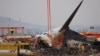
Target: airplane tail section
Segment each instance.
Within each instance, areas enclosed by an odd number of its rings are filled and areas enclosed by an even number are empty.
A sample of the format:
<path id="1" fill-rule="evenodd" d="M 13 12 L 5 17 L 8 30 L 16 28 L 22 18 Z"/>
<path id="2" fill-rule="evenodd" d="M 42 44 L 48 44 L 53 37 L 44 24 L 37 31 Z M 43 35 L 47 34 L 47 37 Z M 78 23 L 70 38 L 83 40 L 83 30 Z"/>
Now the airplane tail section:
<path id="1" fill-rule="evenodd" d="M 59 31 L 60 33 L 62 30 L 66 30 L 66 27 L 67 29 L 69 25 L 77 12 L 83 2 L 83 0 L 80 2 L 80 3 L 71 15 L 62 27 Z"/>
<path id="2" fill-rule="evenodd" d="M 76 32 L 70 29 L 68 29 L 64 34 L 64 38 L 62 42 L 62 47 L 64 47 L 68 44 L 68 40 L 73 40 L 85 43 L 90 44 L 94 43 L 93 42 L 91 39 Z"/>

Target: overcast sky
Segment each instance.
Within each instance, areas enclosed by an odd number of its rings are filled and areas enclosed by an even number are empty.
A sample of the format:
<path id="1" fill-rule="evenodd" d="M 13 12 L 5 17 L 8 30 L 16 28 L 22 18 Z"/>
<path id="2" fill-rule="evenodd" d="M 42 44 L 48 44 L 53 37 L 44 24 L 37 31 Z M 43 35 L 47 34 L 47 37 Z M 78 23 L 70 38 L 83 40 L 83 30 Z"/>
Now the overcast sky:
<path id="1" fill-rule="evenodd" d="M 17 20 L 21 19 L 21 21 L 30 23 L 34 24 L 43 25 L 47 25 L 47 0 L 0 0 L 0 16 L 7 17 L 9 17 L 15 20 Z M 71 24 L 72 25 L 90 25 L 88 26 L 95 25 L 100 25 L 100 0 L 84 0 L 83 4 L 82 5 L 77 13 L 74 18 Z M 64 23 L 70 15 L 80 2 L 82 0 L 51 0 L 51 10 L 52 26 L 57 26 L 57 27 L 63 24 L 64 24 Z"/>

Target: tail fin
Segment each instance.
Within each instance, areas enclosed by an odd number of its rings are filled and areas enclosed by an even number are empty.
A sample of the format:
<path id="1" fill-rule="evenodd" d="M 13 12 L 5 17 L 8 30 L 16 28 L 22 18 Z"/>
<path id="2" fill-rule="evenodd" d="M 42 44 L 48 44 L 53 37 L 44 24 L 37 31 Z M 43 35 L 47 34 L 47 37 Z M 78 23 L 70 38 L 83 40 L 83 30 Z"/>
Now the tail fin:
<path id="1" fill-rule="evenodd" d="M 59 32 L 61 32 L 61 31 L 66 29 L 66 27 L 67 29 L 69 25 L 77 12 L 83 2 L 83 0 L 80 2 L 80 3 L 71 15 L 62 27 Z"/>

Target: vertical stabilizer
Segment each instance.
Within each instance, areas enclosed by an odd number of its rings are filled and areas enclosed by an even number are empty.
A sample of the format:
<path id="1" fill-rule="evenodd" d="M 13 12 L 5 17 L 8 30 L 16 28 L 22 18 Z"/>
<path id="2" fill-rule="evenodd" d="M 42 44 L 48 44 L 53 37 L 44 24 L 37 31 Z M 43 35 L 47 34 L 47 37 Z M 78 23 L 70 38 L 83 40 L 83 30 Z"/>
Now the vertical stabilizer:
<path id="1" fill-rule="evenodd" d="M 63 30 L 67 29 L 72 20 L 80 7 L 83 2 L 83 0 L 82 0 L 78 6 L 76 8 L 73 13 L 72 13 L 68 19 L 59 31 L 60 32 Z"/>

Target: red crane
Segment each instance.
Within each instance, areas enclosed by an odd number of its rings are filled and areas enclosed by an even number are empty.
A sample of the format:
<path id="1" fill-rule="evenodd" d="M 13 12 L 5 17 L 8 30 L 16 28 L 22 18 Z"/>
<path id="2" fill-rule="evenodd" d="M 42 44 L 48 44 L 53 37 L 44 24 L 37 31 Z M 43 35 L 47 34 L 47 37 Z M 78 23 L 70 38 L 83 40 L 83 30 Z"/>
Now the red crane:
<path id="1" fill-rule="evenodd" d="M 51 24 L 51 9 L 50 4 L 50 0 L 47 0 L 47 12 L 48 22 L 47 20 L 48 24 L 48 33 L 50 38 L 52 39 L 52 34 L 51 36 L 52 32 L 51 27 L 52 29 Z"/>

